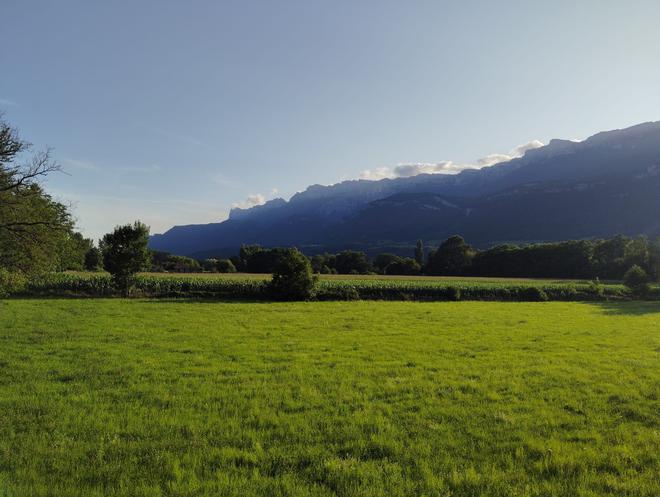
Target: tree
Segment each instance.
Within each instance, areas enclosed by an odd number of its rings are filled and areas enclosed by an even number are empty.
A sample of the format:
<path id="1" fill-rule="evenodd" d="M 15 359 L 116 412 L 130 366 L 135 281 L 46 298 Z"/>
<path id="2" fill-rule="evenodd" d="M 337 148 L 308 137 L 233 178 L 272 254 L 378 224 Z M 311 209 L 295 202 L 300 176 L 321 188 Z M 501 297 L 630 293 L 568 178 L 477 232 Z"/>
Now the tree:
<path id="1" fill-rule="evenodd" d="M 387 274 L 387 268 L 391 265 L 395 263 L 400 263 L 404 258 L 391 253 L 381 253 L 376 256 L 373 260 L 373 264 L 374 268 L 381 274 Z"/>
<path id="2" fill-rule="evenodd" d="M 646 270 L 649 268 L 649 262 L 650 258 L 648 240 L 645 236 L 640 236 L 629 241 L 624 250 L 624 259 L 626 266 L 630 266 L 637 265 Z"/>
<path id="3" fill-rule="evenodd" d="M 84 264 L 84 268 L 88 271 L 97 271 L 101 268 L 102 264 L 102 255 L 100 250 L 96 247 L 92 246 L 88 250 L 85 255 Z"/>
<path id="4" fill-rule="evenodd" d="M 59 171 L 60 167 L 52 161 L 48 150 L 26 157 L 32 146 L 20 138 L 17 131 L 4 121 L 0 114 L 0 266 L 12 271 L 28 273 L 61 269 L 70 266 L 82 266 L 82 254 L 76 251 L 85 244 L 77 244 L 83 238 L 73 232 L 74 223 L 68 209 L 62 204 L 53 200 L 40 186 L 39 181 L 52 172 Z"/>
<path id="5" fill-rule="evenodd" d="M 339 274 L 367 274 L 371 268 L 364 252 L 347 250 L 336 254 L 334 262 L 334 267 Z"/>
<path id="6" fill-rule="evenodd" d="M 594 275 L 602 279 L 621 279 L 630 265 L 625 263 L 625 256 L 626 248 L 630 241 L 630 239 L 622 235 L 618 235 L 610 239 L 596 241 L 593 253 L 593 265 Z"/>
<path id="7" fill-rule="evenodd" d="M 66 233 L 62 238 L 62 242 L 60 248 L 59 261 L 59 265 L 58 269 L 63 271 L 72 270 L 79 271 L 84 269 L 86 254 L 93 246 L 93 240 L 84 238 L 82 234 L 75 232 Z"/>
<path id="8" fill-rule="evenodd" d="M 656 281 L 660 280 L 660 238 L 658 238 L 653 241 L 649 243 L 649 256 L 650 276 Z"/>
<path id="9" fill-rule="evenodd" d="M 421 267 L 415 259 L 409 258 L 400 258 L 400 260 L 393 262 L 386 267 L 383 274 L 392 275 L 416 275 L 421 273 Z"/>
<path id="10" fill-rule="evenodd" d="M 309 259 L 295 248 L 287 250 L 280 255 L 274 269 L 272 279 L 269 286 L 272 296 L 280 300 L 309 300 L 313 295 L 313 291 L 318 277 L 313 275 L 311 265 Z"/>
<path id="11" fill-rule="evenodd" d="M 429 254 L 426 270 L 428 274 L 435 275 L 461 275 L 465 273 L 470 265 L 475 252 L 465 241 L 461 236 L 454 235 L 441 244 L 437 250 L 433 251 Z"/>
<path id="12" fill-rule="evenodd" d="M 417 241 L 414 253 L 414 258 L 420 267 L 424 265 L 424 248 L 423 241 L 420 239 Z"/>
<path id="13" fill-rule="evenodd" d="M 149 228 L 137 220 L 135 223 L 116 227 L 114 231 L 105 235 L 101 241 L 100 248 L 103 255 L 103 262 L 105 270 L 111 274 L 114 286 L 125 296 L 129 295 L 134 274 L 148 268 L 150 261 L 150 254 L 148 248 Z"/>
<path id="14" fill-rule="evenodd" d="M 634 296 L 639 297 L 645 296 L 650 291 L 649 281 L 649 277 L 642 267 L 634 264 L 625 274 L 623 280 L 624 284 L 629 288 Z"/>
<path id="15" fill-rule="evenodd" d="M 219 259 L 216 264 L 217 271 L 221 273 L 233 273 L 237 272 L 237 270 L 235 266 L 230 259 Z"/>

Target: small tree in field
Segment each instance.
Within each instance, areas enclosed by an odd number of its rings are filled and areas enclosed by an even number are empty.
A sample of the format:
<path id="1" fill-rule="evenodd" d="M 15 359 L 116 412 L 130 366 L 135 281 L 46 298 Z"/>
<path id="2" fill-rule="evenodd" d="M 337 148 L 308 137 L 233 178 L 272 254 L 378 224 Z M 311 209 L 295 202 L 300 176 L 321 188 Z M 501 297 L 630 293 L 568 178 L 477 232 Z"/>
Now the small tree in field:
<path id="1" fill-rule="evenodd" d="M 130 291 L 134 274 L 148 268 L 150 261 L 150 255 L 148 250 L 149 228 L 137 220 L 135 223 L 116 227 L 114 231 L 105 235 L 99 244 L 103 257 L 104 269 L 111 274 L 114 287 L 121 291 L 123 296 L 128 296 Z"/>
<path id="2" fill-rule="evenodd" d="M 641 297 L 645 296 L 650 291 L 649 282 L 650 278 L 646 272 L 638 265 L 634 265 L 625 273 L 623 281 L 626 286 L 630 289 L 634 296 Z"/>
<path id="3" fill-rule="evenodd" d="M 279 258 L 275 265 L 275 267 L 270 285 L 270 290 L 273 296 L 280 300 L 307 300 L 311 298 L 317 279 L 313 274 L 311 264 L 307 257 L 294 248 L 286 250 Z"/>

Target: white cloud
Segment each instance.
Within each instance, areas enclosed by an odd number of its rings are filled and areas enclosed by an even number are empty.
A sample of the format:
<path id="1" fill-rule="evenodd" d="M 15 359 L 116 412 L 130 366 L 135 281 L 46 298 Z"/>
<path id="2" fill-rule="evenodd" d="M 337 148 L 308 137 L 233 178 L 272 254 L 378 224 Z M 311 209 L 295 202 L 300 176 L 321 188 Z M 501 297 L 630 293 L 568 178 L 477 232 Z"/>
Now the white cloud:
<path id="1" fill-rule="evenodd" d="M 412 177 L 421 174 L 456 174 L 467 169 L 478 169 L 523 156 L 526 151 L 543 146 L 543 143 L 538 140 L 532 140 L 530 142 L 517 146 L 507 154 L 491 154 L 476 160 L 474 163 L 455 163 L 452 161 L 443 161 L 435 163 L 401 163 L 393 167 L 386 166 L 368 170 L 365 170 L 360 173 L 360 179 L 373 180 L 378 180 L 388 178 Z"/>
<path id="2" fill-rule="evenodd" d="M 17 103 L 13 101 L 8 99 L 0 98 L 0 106 L 18 106 L 18 104 Z"/>
<path id="3" fill-rule="evenodd" d="M 244 201 L 232 204 L 232 208 L 248 209 L 259 205 L 263 205 L 266 201 L 266 197 L 262 194 L 250 194 Z"/>

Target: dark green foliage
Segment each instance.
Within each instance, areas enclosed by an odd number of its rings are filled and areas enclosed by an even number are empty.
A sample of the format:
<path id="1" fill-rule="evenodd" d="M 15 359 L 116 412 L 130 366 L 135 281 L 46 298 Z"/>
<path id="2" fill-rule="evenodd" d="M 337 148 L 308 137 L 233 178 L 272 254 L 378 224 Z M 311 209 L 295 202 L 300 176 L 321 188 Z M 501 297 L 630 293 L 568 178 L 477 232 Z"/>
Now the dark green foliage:
<path id="1" fill-rule="evenodd" d="M 312 256 L 310 260 L 312 265 L 312 269 L 314 273 L 321 274 L 338 274 L 335 264 L 336 264 L 336 255 L 327 253 L 323 254 L 319 254 Z"/>
<path id="2" fill-rule="evenodd" d="M 648 274 L 644 270 L 643 268 L 638 265 L 633 265 L 625 274 L 623 280 L 624 284 L 630 289 L 634 296 L 643 297 L 647 295 L 650 291 L 649 278 Z"/>
<path id="3" fill-rule="evenodd" d="M 414 255 L 414 259 L 420 267 L 424 265 L 424 247 L 423 242 L 421 239 L 416 242 L 416 245 Z"/>
<path id="4" fill-rule="evenodd" d="M 338 274 L 366 274 L 370 272 L 371 267 L 365 253 L 363 252 L 347 250 L 339 253 L 335 256 L 334 267 Z"/>
<path id="5" fill-rule="evenodd" d="M 594 243 L 591 265 L 593 276 L 602 279 L 621 279 L 626 271 L 630 266 L 626 264 L 625 257 L 626 247 L 630 240 L 626 236 L 619 235 L 613 238 L 605 240 L 599 240 Z"/>
<path id="6" fill-rule="evenodd" d="M 587 279 L 592 277 L 591 258 L 593 251 L 592 241 L 569 241 L 556 243 L 534 244 L 520 247 L 513 245 L 502 245 L 476 254 L 469 274 L 485 276 L 547 278 Z"/>
<path id="7" fill-rule="evenodd" d="M 133 275 L 148 268 L 150 260 L 150 254 L 148 248 L 149 228 L 137 220 L 135 223 L 116 227 L 114 231 L 105 235 L 100 243 L 100 247 L 103 257 L 104 269 L 111 274 L 114 286 L 126 296 L 128 295 L 132 284 Z"/>
<path id="8" fill-rule="evenodd" d="M 421 267 L 414 259 L 401 257 L 393 254 L 384 253 L 377 255 L 373 262 L 374 269 L 378 271 L 378 273 L 386 275 L 413 275 L 420 274 L 421 270 Z"/>
<path id="9" fill-rule="evenodd" d="M 387 267 L 393 263 L 400 262 L 403 258 L 397 255 L 390 253 L 380 253 L 373 259 L 372 264 L 374 268 L 378 273 L 382 274 L 386 274 Z"/>
<path id="10" fill-rule="evenodd" d="M 217 267 L 218 259 L 212 258 L 207 258 L 202 261 L 201 264 L 203 271 L 208 272 L 218 272 Z"/>
<path id="11" fill-rule="evenodd" d="M 90 271 L 97 271 L 101 269 L 102 263 L 102 255 L 100 250 L 96 247 L 92 246 L 87 251 L 85 254 L 84 266 L 85 270 Z"/>
<path id="12" fill-rule="evenodd" d="M 365 279 L 355 277 L 355 279 L 321 279 L 315 287 L 315 297 L 319 300 L 408 300 L 431 301 L 466 300 L 517 301 L 543 300 L 542 294 L 534 289 L 540 289 L 550 300 L 569 301 L 617 300 L 629 298 L 630 293 L 621 285 L 567 282 L 559 283 L 540 281 L 507 281 L 459 280 Z M 152 297 L 193 297 L 235 300 L 268 300 L 272 298 L 268 290 L 269 281 L 261 278 L 229 277 L 206 275 L 142 275 L 134 276 L 133 282 L 140 295 Z M 16 291 L 15 295 L 50 296 L 61 295 L 108 296 L 116 293 L 108 274 L 97 274 L 53 273 L 31 277 L 24 291 Z M 646 298 L 660 299 L 660 290 L 653 289 Z"/>
<path id="13" fill-rule="evenodd" d="M 0 298 L 4 298 L 11 295 L 20 294 L 25 291 L 27 284 L 27 278 L 20 272 L 14 272 L 1 268 L 0 269 Z"/>
<path id="14" fill-rule="evenodd" d="M 310 262 L 303 254 L 296 249 L 288 249 L 280 254 L 275 266 L 269 288 L 271 294 L 275 299 L 282 300 L 309 300 L 313 295 L 314 287 L 317 280 L 313 274 Z"/>
<path id="15" fill-rule="evenodd" d="M 420 274 L 421 270 L 421 266 L 417 262 L 417 261 L 411 258 L 399 258 L 399 260 L 393 262 L 386 267 L 383 274 L 390 275 L 416 275 Z"/>
<path id="16" fill-rule="evenodd" d="M 238 271 L 230 259 L 219 259 L 217 262 L 217 271 L 221 273 L 234 273 Z"/>
<path id="17" fill-rule="evenodd" d="M 651 277 L 654 281 L 660 281 L 660 238 L 656 238 L 654 241 L 649 243 L 649 273 Z"/>
<path id="18" fill-rule="evenodd" d="M 648 269 L 650 260 L 649 245 L 647 237 L 642 236 L 631 240 L 626 244 L 624 254 L 624 260 L 627 267 L 637 266 Z"/>
<path id="19" fill-rule="evenodd" d="M 202 265 L 195 259 L 188 257 L 175 255 L 164 252 L 150 250 L 151 271 L 154 272 L 194 273 L 202 271 Z"/>
<path id="20" fill-rule="evenodd" d="M 454 235 L 441 244 L 438 249 L 430 253 L 426 269 L 427 274 L 434 275 L 462 275 L 468 273 L 474 254 L 474 250 L 465 241 L 461 236 Z"/>
<path id="21" fill-rule="evenodd" d="M 243 245 L 240 249 L 238 259 L 232 259 L 232 262 L 238 271 L 248 273 L 265 274 L 273 273 L 278 262 L 282 256 L 286 256 L 289 250 L 288 248 L 264 248 L 258 245 Z"/>
<path id="22" fill-rule="evenodd" d="M 80 234 L 73 232 L 74 222 L 66 206 L 53 200 L 40 185 L 40 181 L 50 173 L 58 171 L 59 167 L 51 161 L 47 151 L 28 156 L 31 146 L 21 139 L 15 129 L 2 120 L 0 115 L 0 267 L 10 271 L 19 271 L 27 274 L 45 271 L 68 269 L 82 269 L 84 255 L 89 243 Z"/>

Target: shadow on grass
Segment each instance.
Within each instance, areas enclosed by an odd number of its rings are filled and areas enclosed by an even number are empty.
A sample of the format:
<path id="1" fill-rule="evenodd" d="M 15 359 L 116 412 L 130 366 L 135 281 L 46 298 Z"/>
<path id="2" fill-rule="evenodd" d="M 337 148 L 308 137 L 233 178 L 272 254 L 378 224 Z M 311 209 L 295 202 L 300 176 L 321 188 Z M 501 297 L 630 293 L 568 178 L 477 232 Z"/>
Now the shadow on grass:
<path id="1" fill-rule="evenodd" d="M 628 301 L 624 302 L 593 302 L 589 304 L 599 307 L 605 315 L 628 315 L 635 316 L 651 314 L 660 314 L 660 301 Z"/>

